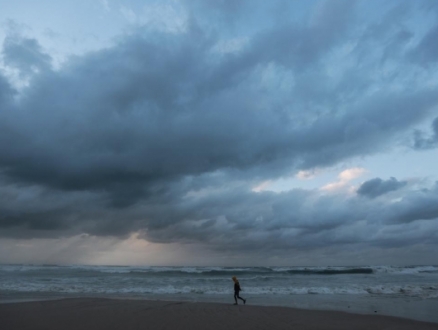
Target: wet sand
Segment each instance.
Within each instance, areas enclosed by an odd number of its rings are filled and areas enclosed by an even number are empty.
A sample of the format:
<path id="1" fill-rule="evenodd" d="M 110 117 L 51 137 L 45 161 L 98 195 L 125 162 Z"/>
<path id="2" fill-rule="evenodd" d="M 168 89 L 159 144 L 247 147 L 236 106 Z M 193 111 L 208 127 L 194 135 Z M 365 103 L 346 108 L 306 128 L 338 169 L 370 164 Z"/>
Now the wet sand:
<path id="1" fill-rule="evenodd" d="M 284 307 L 277 307 L 205 303 L 135 300 L 101 299 L 91 298 L 78 298 L 47 301 L 0 304 L 0 326 L 1 330 L 29 329 L 60 330 L 78 329 L 85 330 L 122 329 L 126 330 L 137 329 L 210 329 L 214 330 L 225 329 L 293 329 L 297 330 L 326 329 L 340 330 L 345 329 L 395 329 L 399 330 L 408 329 L 433 329 L 438 330 L 438 323 L 430 323 L 380 315 L 366 315 L 332 311 L 307 310 Z"/>

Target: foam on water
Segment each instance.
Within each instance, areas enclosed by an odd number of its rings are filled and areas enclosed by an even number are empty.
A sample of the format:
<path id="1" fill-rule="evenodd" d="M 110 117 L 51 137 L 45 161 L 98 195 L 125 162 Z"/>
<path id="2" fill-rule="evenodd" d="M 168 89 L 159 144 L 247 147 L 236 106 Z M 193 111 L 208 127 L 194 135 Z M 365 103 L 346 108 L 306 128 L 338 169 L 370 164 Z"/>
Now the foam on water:
<path id="1" fill-rule="evenodd" d="M 233 291 L 230 277 L 234 275 L 238 276 L 246 294 L 256 296 L 281 295 L 367 295 L 393 297 L 413 297 L 423 299 L 438 298 L 438 266 L 411 266 L 407 267 L 391 266 L 343 267 L 155 267 L 99 266 L 74 265 L 70 266 L 44 265 L 0 265 L 0 301 L 3 294 L 9 296 L 21 293 L 58 294 L 67 295 L 71 294 L 102 295 L 167 295 L 172 294 L 195 295 L 205 294 L 212 295 L 230 295 Z"/>

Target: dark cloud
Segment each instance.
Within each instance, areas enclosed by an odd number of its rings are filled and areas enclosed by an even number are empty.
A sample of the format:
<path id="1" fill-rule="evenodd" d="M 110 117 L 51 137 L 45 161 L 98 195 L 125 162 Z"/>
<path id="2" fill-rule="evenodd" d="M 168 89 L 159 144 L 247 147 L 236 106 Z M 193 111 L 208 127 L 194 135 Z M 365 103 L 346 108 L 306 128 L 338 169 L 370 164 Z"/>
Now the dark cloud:
<path id="1" fill-rule="evenodd" d="M 225 184 L 196 191 L 188 189 L 188 193 L 179 192 L 181 185 L 176 185 L 172 195 L 166 198 L 157 196 L 129 208 L 112 210 L 106 207 L 103 197 L 97 194 L 71 193 L 67 196 L 37 188 L 15 187 L 15 193 L 0 199 L 1 207 L 0 232 L 2 236 L 23 237 L 50 237 L 62 235 L 75 235 L 85 232 L 93 235 L 125 237 L 136 230 L 149 241 L 160 243 L 181 243 L 202 244 L 216 250 L 239 251 L 301 249 L 329 246 L 341 246 L 347 244 L 363 244 L 377 246 L 397 246 L 401 244 L 433 243 L 436 235 L 431 235 L 430 230 L 437 227 L 438 211 L 435 202 L 438 196 L 438 183 L 433 188 L 407 192 L 396 202 L 386 199 L 364 199 L 359 196 L 347 197 L 343 194 L 324 195 L 317 191 L 301 190 L 297 189 L 282 193 L 264 192 L 256 193 L 244 188 L 232 187 Z M 402 225 L 415 224 L 411 227 L 421 227 L 408 233 Z M 432 222 L 430 226 L 422 225 L 425 220 Z M 192 185 L 186 182 L 181 184 L 188 188 Z M 30 191 L 32 196 L 22 196 Z"/>
<path id="2" fill-rule="evenodd" d="M 357 191 L 357 194 L 371 198 L 374 198 L 380 196 L 389 192 L 394 191 L 406 186 L 407 181 L 398 181 L 396 178 L 392 177 L 387 180 L 383 180 L 379 178 L 375 178 L 365 182 L 361 185 Z"/>
<path id="3" fill-rule="evenodd" d="M 408 223 L 420 220 L 436 220 L 438 217 L 438 204 L 436 203 L 438 196 L 438 181 L 432 189 L 425 189 L 418 191 L 411 192 L 405 196 L 399 201 L 393 204 L 386 213 L 386 221 L 389 223 Z"/>
<path id="4" fill-rule="evenodd" d="M 259 175 L 265 176 L 267 167 L 276 166 L 279 171 L 285 162 L 301 168 L 327 165 L 352 156 L 376 151 L 377 146 L 422 118 L 438 100 L 438 94 L 431 90 L 407 92 L 402 95 L 388 92 L 375 93 L 372 98 L 354 102 L 347 113 L 301 113 L 301 107 L 271 106 L 252 79 L 259 75 L 258 68 L 268 61 L 278 61 L 271 48 L 272 56 L 260 55 L 258 46 L 250 52 L 256 58 L 262 57 L 248 66 L 248 53 L 226 57 L 215 65 L 210 63 L 209 54 L 212 44 L 210 39 L 190 32 L 182 36 L 163 35 L 157 43 L 134 35 L 114 47 L 76 59 L 57 72 L 46 72 L 34 78 L 34 82 L 11 111 L 2 112 L 2 139 L 6 144 L 2 146 L 1 165 L 8 176 L 21 181 L 41 184 L 64 190 L 103 190 L 113 194 L 115 205 L 127 205 L 148 194 L 149 190 L 168 181 L 187 175 L 197 175 L 223 169 L 247 170 L 259 167 Z M 248 68 L 241 73 L 241 65 Z M 277 53 L 284 54 L 281 47 Z"/>
<path id="5" fill-rule="evenodd" d="M 149 230 L 145 234 L 148 240 L 161 243 L 174 242 L 201 242 L 222 250 L 251 250 L 258 249 L 262 246 L 267 250 L 273 250 L 293 248 L 309 248 L 319 246 L 333 246 L 347 244 L 368 244 L 378 246 L 393 246 L 423 243 L 433 243 L 437 236 L 428 232 L 432 228 L 436 228 L 438 224 L 435 220 L 429 227 L 422 224 L 424 220 L 433 220 L 438 218 L 438 210 L 435 203 L 438 191 L 437 184 L 431 189 L 412 191 L 407 194 L 396 203 L 386 200 L 369 199 L 365 200 L 359 197 L 346 198 L 344 194 L 322 195 L 317 191 L 293 190 L 289 192 L 278 194 L 270 192 L 254 193 L 249 191 L 227 190 L 203 197 L 188 198 L 179 206 L 180 210 L 173 214 L 184 214 L 184 220 L 177 221 L 174 217 L 173 222 L 163 226 L 148 225 Z M 410 223 L 418 223 L 410 227 L 422 227 L 411 232 L 402 226 Z"/>
<path id="6" fill-rule="evenodd" d="M 3 112 L 7 105 L 9 105 L 12 100 L 12 98 L 15 94 L 15 91 L 10 85 L 6 78 L 0 73 L 0 105 Z"/>
<path id="7" fill-rule="evenodd" d="M 417 56 L 426 64 L 430 62 L 434 62 L 438 61 L 438 47 L 436 41 L 438 37 L 438 23 L 430 30 L 427 33 L 420 42 L 414 51 L 415 56 Z"/>
<path id="8" fill-rule="evenodd" d="M 416 130 L 414 133 L 414 143 L 413 147 L 416 149 L 423 150 L 435 148 L 438 146 L 438 118 L 437 116 L 432 123 L 432 128 L 433 132 L 432 136 L 428 137 L 425 137 L 423 132 Z"/>
<path id="9" fill-rule="evenodd" d="M 426 217 L 415 208 L 405 208 L 402 213 L 397 207 L 388 207 L 387 203 L 366 204 L 355 198 L 346 201 L 344 196 L 323 197 L 299 191 L 295 191 L 280 195 L 265 193 L 260 196 L 248 196 L 248 200 L 242 200 L 242 193 L 237 200 L 235 194 L 225 201 L 227 206 L 221 209 L 223 216 L 211 219 L 206 213 L 214 214 L 210 204 L 203 209 L 201 205 L 197 205 L 196 211 L 201 207 L 205 213 L 196 220 L 177 222 L 163 228 L 150 229 L 147 234 L 148 240 L 159 242 L 179 241 L 184 242 L 202 242 L 223 250 L 260 250 L 262 245 L 264 249 L 271 251 L 294 248 L 304 249 L 319 246 L 333 246 L 347 244 L 395 245 L 400 244 L 412 244 L 420 242 L 417 230 L 409 234 L 404 232 L 399 238 L 395 237 L 390 227 L 395 225 L 391 222 L 397 218 L 399 223 L 405 221 L 407 215 L 411 215 L 411 220 L 415 219 L 420 221 Z M 419 203 L 426 203 L 427 199 L 436 198 L 431 192 L 428 196 L 417 197 Z M 391 223 L 388 227 L 381 224 L 382 219 Z M 379 212 L 371 213 L 370 210 L 375 207 Z M 394 212 L 398 212 L 399 218 L 394 217 Z M 423 231 L 423 240 L 428 235 Z M 437 235 L 431 235 L 430 242 Z M 378 233 L 383 230 L 389 234 Z M 234 197 L 235 203 L 231 201 Z"/>
<path id="10" fill-rule="evenodd" d="M 0 75 L 0 169 L 2 176 L 0 202 L 0 235 L 15 237 L 55 236 L 87 233 L 95 235 L 124 237 L 135 230 L 154 242 L 199 242 L 220 249 L 251 249 L 262 246 L 271 249 L 377 242 L 384 239 L 375 235 L 379 228 L 433 219 L 436 215 L 432 200 L 437 197 L 435 189 L 404 195 L 398 189 L 405 185 L 405 181 L 374 179 L 364 183 L 358 190 L 359 195 L 382 198 L 363 199 L 359 196 L 327 195 L 315 190 L 294 190 L 279 194 L 271 192 L 254 193 L 250 188 L 262 180 L 276 178 L 296 170 L 328 166 L 354 157 L 377 153 L 389 147 L 437 110 L 438 90 L 417 79 L 417 70 L 430 75 L 406 49 L 415 32 L 399 24 L 410 16 L 407 8 L 389 13 L 384 25 L 353 20 L 360 12 L 356 1 L 325 1 L 310 10 L 308 22 L 275 22 L 256 31 L 250 31 L 246 41 L 235 51 L 221 51 L 218 45 L 227 37 L 204 27 L 195 12 L 185 33 L 167 33 L 143 29 L 119 37 L 113 46 L 71 58 L 55 71 L 50 68 L 51 60 L 35 39 L 9 35 L 3 46 L 4 64 L 32 77 L 28 85 L 17 92 Z M 222 14 L 236 10 L 244 13 L 249 3 L 220 2 Z M 383 195 L 390 191 L 401 194 L 401 202 L 392 203 Z M 398 63 L 406 69 L 402 72 L 388 73 L 387 63 Z M 438 120 L 433 125 L 437 133 Z"/>
<path id="11" fill-rule="evenodd" d="M 51 58 L 48 54 L 44 53 L 40 45 L 37 40 L 30 38 L 26 38 L 16 34 L 5 37 L 2 52 L 4 63 L 9 66 L 18 69 L 21 75 L 26 76 L 32 75 L 37 70 L 48 70 L 51 66 Z"/>

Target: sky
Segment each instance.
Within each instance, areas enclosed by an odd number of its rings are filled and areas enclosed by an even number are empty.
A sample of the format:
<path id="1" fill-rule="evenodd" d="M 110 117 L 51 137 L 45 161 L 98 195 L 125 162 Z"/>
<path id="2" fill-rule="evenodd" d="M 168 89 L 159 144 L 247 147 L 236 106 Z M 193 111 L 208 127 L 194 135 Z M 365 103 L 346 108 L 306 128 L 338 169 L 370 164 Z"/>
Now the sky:
<path id="1" fill-rule="evenodd" d="M 211 266 L 378 265 L 437 264 L 438 242 L 438 42 L 438 2 L 433 0 L 370 0 L 293 1 L 229 0 L 207 1 L 195 0 L 146 1 L 132 0 L 40 0 L 0 1 L 0 263 Z"/>

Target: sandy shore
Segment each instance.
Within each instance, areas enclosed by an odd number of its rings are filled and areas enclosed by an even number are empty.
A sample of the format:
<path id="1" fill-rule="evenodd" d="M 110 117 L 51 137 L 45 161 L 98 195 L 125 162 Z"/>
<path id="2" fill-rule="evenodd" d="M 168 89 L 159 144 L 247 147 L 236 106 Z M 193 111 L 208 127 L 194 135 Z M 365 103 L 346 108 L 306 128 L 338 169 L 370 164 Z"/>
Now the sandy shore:
<path id="1" fill-rule="evenodd" d="M 338 330 L 347 329 L 395 329 L 399 330 L 408 329 L 438 329 L 438 323 L 430 323 L 379 315 L 364 315 L 330 311 L 305 310 L 283 307 L 274 307 L 243 305 L 236 306 L 224 304 L 135 300 L 81 298 L 79 299 L 66 299 L 51 301 L 0 304 L 0 322 L 2 330 L 29 329 L 60 330 L 79 329 L 83 330 L 116 329 L 130 330 L 135 329 L 236 329 L 307 329 L 334 329 Z"/>

